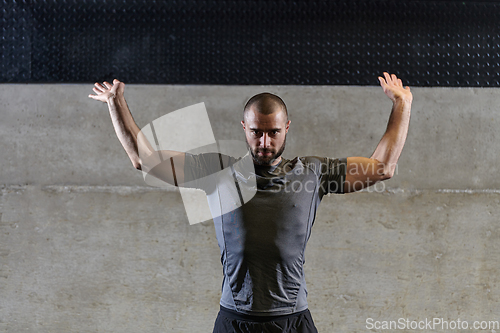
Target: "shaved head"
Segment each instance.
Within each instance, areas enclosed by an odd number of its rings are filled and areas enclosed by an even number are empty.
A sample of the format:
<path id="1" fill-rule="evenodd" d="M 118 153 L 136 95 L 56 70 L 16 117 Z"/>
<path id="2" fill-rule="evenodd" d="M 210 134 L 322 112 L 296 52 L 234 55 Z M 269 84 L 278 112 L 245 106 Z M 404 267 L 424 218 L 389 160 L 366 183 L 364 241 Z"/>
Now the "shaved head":
<path id="1" fill-rule="evenodd" d="M 254 163 L 258 165 L 276 165 L 282 160 L 281 155 L 285 149 L 286 137 L 291 121 L 288 118 L 286 106 L 281 98 L 273 94 L 265 92 L 254 96 L 247 102 L 244 109 L 242 125 L 245 133 L 248 148 L 253 158 Z"/>
<path id="2" fill-rule="evenodd" d="M 247 111 L 251 109 L 262 114 L 268 115 L 278 111 L 283 111 L 286 116 L 287 121 L 288 119 L 288 115 L 286 106 L 282 99 L 278 96 L 267 92 L 264 92 L 256 95 L 250 98 L 246 104 L 244 109 L 243 118 L 244 120 L 246 115 Z"/>

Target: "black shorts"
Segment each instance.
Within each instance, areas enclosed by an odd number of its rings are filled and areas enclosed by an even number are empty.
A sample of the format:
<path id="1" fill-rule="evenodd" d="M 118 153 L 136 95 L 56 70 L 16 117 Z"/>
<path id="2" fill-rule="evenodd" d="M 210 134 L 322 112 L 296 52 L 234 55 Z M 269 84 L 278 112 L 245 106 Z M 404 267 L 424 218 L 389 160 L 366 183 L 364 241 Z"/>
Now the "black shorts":
<path id="1" fill-rule="evenodd" d="M 303 311 L 287 315 L 279 316 L 252 316 L 240 314 L 234 311 L 221 307 L 220 311 L 215 322 L 213 333 L 318 333 L 313 321 L 311 314 L 308 309 Z"/>

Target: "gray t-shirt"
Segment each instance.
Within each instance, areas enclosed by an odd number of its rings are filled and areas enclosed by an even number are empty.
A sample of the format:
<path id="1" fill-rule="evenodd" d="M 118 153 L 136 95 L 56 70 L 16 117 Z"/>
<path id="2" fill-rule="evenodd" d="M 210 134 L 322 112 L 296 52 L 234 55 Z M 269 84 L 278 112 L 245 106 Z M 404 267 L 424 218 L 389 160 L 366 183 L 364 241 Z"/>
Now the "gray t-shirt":
<path id="1" fill-rule="evenodd" d="M 215 230 L 220 250 L 224 277 L 220 304 L 225 307 L 246 314 L 264 316 L 289 314 L 307 309 L 307 293 L 303 266 L 305 262 L 305 250 L 320 201 L 326 193 L 343 193 L 346 170 L 346 159 L 333 159 L 322 157 L 307 156 L 288 160 L 283 158 L 278 166 L 263 166 L 255 165 L 255 177 L 257 190 L 251 199 L 235 209 L 224 209 L 224 205 L 235 205 L 221 198 L 218 181 L 200 182 L 190 186 L 203 189 L 207 193 L 210 208 L 227 213 L 214 215 Z M 199 179 L 220 171 L 222 166 L 231 166 L 239 160 L 231 157 L 214 153 L 195 155 L 186 154 L 185 165 L 185 175 L 187 179 Z M 236 180 L 241 174 L 233 172 Z"/>

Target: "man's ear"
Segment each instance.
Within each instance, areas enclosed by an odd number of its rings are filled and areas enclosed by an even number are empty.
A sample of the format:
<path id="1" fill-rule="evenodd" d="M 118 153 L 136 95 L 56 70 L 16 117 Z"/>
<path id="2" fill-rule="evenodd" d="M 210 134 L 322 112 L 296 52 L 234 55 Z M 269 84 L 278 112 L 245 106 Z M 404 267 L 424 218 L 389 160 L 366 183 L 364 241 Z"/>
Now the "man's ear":
<path id="1" fill-rule="evenodd" d="M 241 123 L 243 127 L 244 131 L 246 129 L 245 126 L 245 122 L 243 121 L 241 121 Z"/>
<path id="2" fill-rule="evenodd" d="M 285 133 L 287 133 L 289 129 L 290 123 L 291 125 L 291 120 L 288 120 L 286 124 L 285 131 L 286 129 Z"/>

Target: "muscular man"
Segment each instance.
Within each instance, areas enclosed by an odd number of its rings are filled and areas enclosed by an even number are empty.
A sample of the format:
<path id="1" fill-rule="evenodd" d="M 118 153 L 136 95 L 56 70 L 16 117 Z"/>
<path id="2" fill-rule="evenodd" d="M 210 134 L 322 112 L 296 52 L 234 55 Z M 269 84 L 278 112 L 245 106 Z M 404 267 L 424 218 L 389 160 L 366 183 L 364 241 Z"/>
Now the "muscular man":
<path id="1" fill-rule="evenodd" d="M 409 87 L 403 87 L 401 80 L 394 75 L 385 74 L 379 80 L 384 92 L 394 102 L 386 131 L 371 157 L 350 157 L 338 159 L 312 156 L 294 158 L 289 160 L 282 157 L 290 122 L 285 104 L 278 96 L 267 93 L 259 94 L 251 98 L 244 107 L 242 125 L 248 147 L 254 166 L 253 175 L 256 181 L 256 193 L 249 201 L 238 207 L 223 209 L 232 204 L 221 193 L 225 192 L 220 183 L 197 181 L 217 172 L 222 165 L 235 165 L 240 159 L 215 153 L 193 154 L 162 150 L 163 159 L 172 163 L 159 163 L 158 155 L 145 140 L 139 139 L 142 134 L 133 119 L 123 96 L 124 84 L 114 79 L 113 85 L 106 82 L 95 84 L 93 99 L 107 103 L 116 133 L 136 169 L 147 169 L 150 174 L 171 184 L 200 188 L 205 190 L 212 208 L 219 210 L 220 214 L 214 214 L 214 223 L 221 254 L 224 276 L 219 314 L 214 325 L 214 332 L 317 332 L 307 305 L 307 292 L 303 267 L 305 259 L 305 250 L 320 201 L 325 194 L 354 192 L 392 177 L 407 136 L 412 98 Z M 246 176 L 233 172 L 235 179 Z"/>

